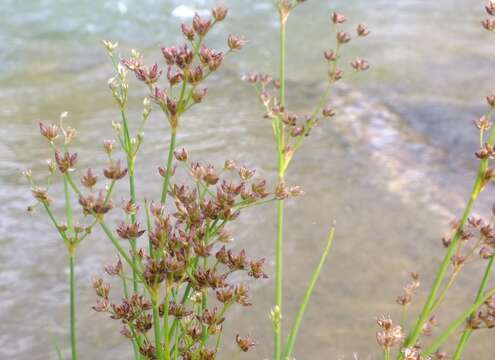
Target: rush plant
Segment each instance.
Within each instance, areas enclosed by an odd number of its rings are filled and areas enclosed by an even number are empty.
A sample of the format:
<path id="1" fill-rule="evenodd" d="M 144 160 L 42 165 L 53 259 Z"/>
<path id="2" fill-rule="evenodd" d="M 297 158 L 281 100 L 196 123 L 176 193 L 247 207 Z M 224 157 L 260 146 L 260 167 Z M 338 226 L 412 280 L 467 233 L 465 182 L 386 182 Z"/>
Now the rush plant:
<path id="1" fill-rule="evenodd" d="M 52 157 L 48 164 L 50 181 L 42 188 L 30 170 L 25 171 L 34 197 L 44 210 L 67 249 L 69 267 L 70 329 L 71 359 L 77 360 L 75 263 L 78 245 L 92 235 L 95 227 L 114 245 L 116 262 L 105 267 L 106 276 L 114 278 L 113 285 L 99 276 L 93 284 L 97 300 L 93 309 L 121 325 L 121 334 L 129 340 L 134 360 L 209 360 L 218 358 L 223 343 L 224 325 L 229 319 L 229 310 L 238 305 L 244 312 L 251 303 L 248 283 L 268 278 L 263 267 L 265 259 L 251 259 L 245 250 L 235 251 L 232 245 L 233 237 L 229 230 L 246 208 L 274 203 L 276 207 L 274 305 L 269 315 L 273 332 L 273 360 L 292 359 L 305 312 L 333 243 L 335 228 L 331 228 L 292 325 L 284 324 L 283 252 L 284 242 L 285 199 L 303 194 L 301 187 L 288 185 L 286 173 L 295 156 L 315 127 L 332 119 L 338 111 L 329 104 L 330 92 L 344 76 L 341 54 L 349 42 L 367 37 L 371 33 L 363 23 L 352 26 L 352 33 L 345 31 L 348 21 L 344 15 L 336 12 L 330 14 L 328 22 L 333 31 L 334 48 L 322 52 L 328 68 L 325 78 L 326 88 L 310 114 L 299 116 L 290 111 L 286 97 L 286 60 L 287 26 L 290 15 L 304 0 L 274 0 L 279 17 L 279 65 L 277 77 L 259 73 L 245 76 L 245 80 L 253 86 L 271 126 L 277 158 L 277 182 L 271 186 L 256 174 L 256 170 L 242 166 L 230 158 L 220 167 L 192 160 L 186 149 L 177 147 L 177 135 L 191 108 L 199 106 L 208 94 L 205 84 L 210 75 L 219 71 L 227 58 L 243 48 L 245 40 L 228 34 L 224 50 L 218 51 L 207 46 L 208 33 L 226 18 L 228 11 L 224 6 L 216 6 L 208 19 L 196 14 L 190 24 L 181 24 L 184 44 L 160 48 L 164 63 L 146 64 L 142 55 L 134 49 L 129 56 L 119 55 L 117 43 L 105 41 L 104 45 L 113 65 L 114 74 L 107 82 L 121 119 L 112 123 L 114 139 L 103 140 L 102 150 L 106 155 L 106 164 L 91 163 L 92 168 L 82 169 L 78 166 L 78 155 L 71 149 L 77 132 L 66 124 L 67 113 L 62 114 L 58 124 L 39 123 L 41 134 L 47 141 Z M 487 97 L 490 110 L 475 123 L 480 135 L 480 149 L 475 153 L 480 165 L 463 216 L 452 223 L 451 232 L 443 240 L 446 252 L 424 305 L 413 326 L 406 330 L 408 308 L 420 284 L 419 275 L 414 272 L 397 301 L 402 307 L 402 322 L 396 325 L 389 316 L 381 316 L 377 321 L 379 328 L 376 338 L 386 360 L 394 357 L 399 360 L 446 359 L 446 354 L 439 349 L 461 329 L 453 359 L 460 360 L 475 329 L 495 327 L 495 290 L 488 287 L 495 254 L 495 207 L 488 221 L 472 216 L 473 206 L 482 192 L 495 177 L 495 132 L 490 119 L 495 108 L 495 94 Z M 472 305 L 465 309 L 440 332 L 434 330 L 437 324 L 436 314 L 462 270 L 479 258 L 487 263 Z M 143 160 L 140 151 L 144 143 L 146 126 L 154 109 L 168 124 L 168 142 L 164 142 L 164 164 L 157 164 L 157 174 L 137 174 L 136 163 Z M 129 117 L 131 74 L 145 87 L 147 93 L 142 103 L 142 113 L 137 120 Z M 160 176 L 160 184 L 152 198 L 143 198 L 139 176 Z M 247 352 L 255 343 L 250 336 L 235 336 L 239 353 Z M 370 68 L 366 60 L 357 57 L 345 72 L 362 72 Z M 481 22 L 485 29 L 495 33 L 495 20 L 491 18 Z M 127 181 L 125 194 L 117 194 L 116 182 Z M 495 1 L 491 0 L 485 8 L 490 16 L 495 16 Z M 125 199 L 117 209 L 116 199 Z M 52 196 L 57 196 L 61 200 L 53 203 Z"/>

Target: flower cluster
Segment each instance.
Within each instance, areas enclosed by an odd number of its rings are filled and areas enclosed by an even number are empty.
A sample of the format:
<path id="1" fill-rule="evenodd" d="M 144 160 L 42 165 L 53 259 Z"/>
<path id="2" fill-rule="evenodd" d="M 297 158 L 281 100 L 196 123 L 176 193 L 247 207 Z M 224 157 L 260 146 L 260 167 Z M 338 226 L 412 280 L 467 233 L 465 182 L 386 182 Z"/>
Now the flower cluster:
<path id="1" fill-rule="evenodd" d="M 241 49 L 246 41 L 230 33 L 226 41 L 227 49 L 223 51 L 218 51 L 207 46 L 204 42 L 205 38 L 212 28 L 225 19 L 228 13 L 227 7 L 218 6 L 212 10 L 212 19 L 206 19 L 195 13 L 191 24 L 181 24 L 181 31 L 185 39 L 185 43 L 177 46 L 161 47 L 161 51 L 167 71 L 162 70 L 157 63 L 150 66 L 145 65 L 142 56 L 134 50 L 130 58 L 121 60 L 121 64 L 127 69 L 135 74 L 136 78 L 146 84 L 150 92 L 150 96 L 160 107 L 165 114 L 173 130 L 178 127 L 180 116 L 193 105 L 201 102 L 207 93 L 207 88 L 201 85 L 205 79 L 220 68 L 228 54 Z M 166 75 L 166 84 L 162 86 L 158 83 L 164 71 Z"/>
<path id="2" fill-rule="evenodd" d="M 276 133 L 283 139 L 287 139 L 283 145 L 282 151 L 285 159 L 285 166 L 287 167 L 294 154 L 299 148 L 304 140 L 310 133 L 312 129 L 316 126 L 324 119 L 332 118 L 335 114 L 334 108 L 326 103 L 331 86 L 340 80 L 345 72 L 337 67 L 341 56 L 341 50 L 343 46 L 351 41 L 351 36 L 346 32 L 340 30 L 340 26 L 348 20 L 343 14 L 333 12 L 330 17 L 330 21 L 336 29 L 336 44 L 335 49 L 324 51 L 324 57 L 328 64 L 328 68 L 327 89 L 322 96 L 318 104 L 312 113 L 302 116 L 298 116 L 294 113 L 288 110 L 285 104 L 281 102 L 279 95 L 276 93 L 280 91 L 280 81 L 267 74 L 257 73 L 246 75 L 242 78 L 254 87 L 260 101 L 266 111 L 264 116 L 277 124 Z M 349 64 L 357 72 L 363 71 L 368 69 L 369 65 L 367 61 L 361 58 L 357 58 Z M 355 30 L 357 38 L 364 38 L 371 33 L 364 24 L 359 24 Z"/>
<path id="3" fill-rule="evenodd" d="M 474 330 L 481 329 L 488 329 L 495 328 L 495 296 L 491 297 L 485 302 L 483 307 L 476 314 L 471 316 L 467 321 L 467 325 L 470 329 Z"/>
<path id="4" fill-rule="evenodd" d="M 229 223 L 236 220 L 244 208 L 275 200 L 282 196 L 299 195 L 298 187 L 287 188 L 281 195 L 280 185 L 270 192 L 267 187 L 266 180 L 255 178 L 256 170 L 243 166 L 238 166 L 234 160 L 225 161 L 224 171 L 216 171 L 215 167 L 197 162 L 189 162 L 189 155 L 185 149 L 175 151 L 175 157 L 178 163 L 182 163 L 192 179 L 194 186 L 181 183 L 171 183 L 168 194 L 174 202 L 174 210 L 170 211 L 160 202 L 145 202 L 147 230 L 143 230 L 138 222 L 121 222 L 115 231 L 120 238 L 126 240 L 139 238 L 147 231 L 149 242 L 149 249 L 140 248 L 136 257 L 140 283 L 154 295 L 164 291 L 173 296 L 164 299 L 159 305 L 160 317 L 168 317 L 167 322 L 176 323 L 175 332 L 183 334 L 177 338 L 177 353 L 184 359 L 213 359 L 219 348 L 207 348 L 207 339 L 212 336 L 220 337 L 227 310 L 235 304 L 250 306 L 248 286 L 238 274 L 244 273 L 248 278 L 255 280 L 268 278 L 263 269 L 265 259 L 250 259 L 244 249 L 235 252 L 231 244 L 233 237 L 226 228 Z M 112 319 L 121 321 L 124 327 L 121 334 L 134 339 L 140 332 L 145 334 L 153 329 L 152 308 L 143 295 L 131 294 L 120 303 L 112 303 L 109 299 L 109 286 L 98 278 L 94 285 L 98 299 L 94 309 L 100 312 L 108 312 Z M 141 354 L 151 359 L 156 355 L 156 347 L 144 341 L 141 345 Z M 120 258 L 117 265 L 106 267 L 107 274 L 124 278 Z M 238 337 L 236 341 L 243 352 L 254 345 L 251 339 Z M 86 213 L 96 212 L 94 203 L 87 200 L 92 206 L 89 212 L 87 202 L 81 202 Z M 125 202 L 123 207 L 126 213 L 130 210 L 129 202 Z M 131 211 L 136 214 L 137 206 L 133 204 Z M 82 199 L 93 199 L 94 193 Z M 216 299 L 216 304 L 210 302 L 212 298 Z"/>

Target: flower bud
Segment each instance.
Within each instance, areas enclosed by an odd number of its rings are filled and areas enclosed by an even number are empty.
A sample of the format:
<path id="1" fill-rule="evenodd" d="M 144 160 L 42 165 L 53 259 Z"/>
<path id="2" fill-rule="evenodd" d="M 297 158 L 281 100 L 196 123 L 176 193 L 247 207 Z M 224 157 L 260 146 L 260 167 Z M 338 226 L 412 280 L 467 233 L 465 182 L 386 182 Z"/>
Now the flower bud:
<path id="1" fill-rule="evenodd" d="M 240 50 L 245 44 L 245 40 L 242 39 L 232 35 L 231 33 L 228 37 L 227 43 L 230 49 L 230 50 L 234 51 L 235 50 Z"/>
<path id="2" fill-rule="evenodd" d="M 337 33 L 337 39 L 338 43 L 343 44 L 344 44 L 348 43 L 351 39 L 350 35 L 347 33 L 343 31 L 341 31 Z"/>
<path id="3" fill-rule="evenodd" d="M 348 19 L 343 15 L 341 14 L 336 12 L 332 12 L 331 16 L 331 20 L 333 23 L 334 24 L 339 24 L 343 23 Z"/>
<path id="4" fill-rule="evenodd" d="M 118 46 L 118 42 L 112 43 L 113 42 L 103 40 L 103 42 L 104 46 L 108 53 L 112 53 Z"/>
<path id="5" fill-rule="evenodd" d="M 82 184 L 86 187 L 90 189 L 96 185 L 97 181 L 97 176 L 95 175 L 94 174 L 91 169 L 87 169 L 86 173 L 82 176 L 81 181 Z"/>
<path id="6" fill-rule="evenodd" d="M 486 19 L 482 21 L 481 20 L 481 25 L 487 30 L 493 32 L 495 32 L 495 19 Z"/>
<path id="7" fill-rule="evenodd" d="M 115 141 L 113 140 L 108 139 L 103 141 L 103 147 L 106 153 L 109 155 L 112 153 L 114 147 Z"/>
<path id="8" fill-rule="evenodd" d="M 351 66 L 357 71 L 364 71 L 368 69 L 369 69 L 369 65 L 367 61 L 361 58 L 356 58 L 352 63 L 351 61 Z"/>
<path id="9" fill-rule="evenodd" d="M 361 37 L 365 37 L 369 35 L 370 33 L 370 32 L 366 26 L 367 25 L 362 24 L 359 24 L 356 31 L 357 31 L 357 35 Z"/>
<path id="10" fill-rule="evenodd" d="M 212 11 L 212 15 L 215 21 L 219 22 L 224 20 L 226 17 L 228 13 L 228 9 L 225 7 L 221 5 L 217 5 Z"/>
<path id="11" fill-rule="evenodd" d="M 335 113 L 333 109 L 330 105 L 327 105 L 326 107 L 322 109 L 322 115 L 326 117 L 332 117 L 336 114 Z"/>
<path id="12" fill-rule="evenodd" d="M 227 160 L 224 165 L 224 169 L 227 170 L 231 171 L 236 169 L 237 165 L 236 161 L 234 160 Z"/>
<path id="13" fill-rule="evenodd" d="M 336 61 L 337 57 L 337 56 L 334 50 L 330 50 L 328 51 L 324 51 L 324 56 L 327 61 Z"/>
<path id="14" fill-rule="evenodd" d="M 190 41 L 193 41 L 195 37 L 194 29 L 185 24 L 181 24 L 181 30 L 186 39 Z"/>
<path id="15" fill-rule="evenodd" d="M 41 122 L 39 122 L 39 126 L 41 134 L 49 141 L 52 142 L 58 137 L 58 130 L 59 130 L 58 126 L 54 124 L 48 125 L 46 125 Z"/>
<path id="16" fill-rule="evenodd" d="M 207 88 L 203 88 L 202 90 L 194 90 L 193 95 L 192 93 L 192 98 L 195 103 L 200 103 L 207 94 Z"/>
<path id="17" fill-rule="evenodd" d="M 178 162 L 179 161 L 183 162 L 187 161 L 188 157 L 188 155 L 187 151 L 183 148 L 180 150 L 176 150 L 174 153 L 174 155 Z"/>

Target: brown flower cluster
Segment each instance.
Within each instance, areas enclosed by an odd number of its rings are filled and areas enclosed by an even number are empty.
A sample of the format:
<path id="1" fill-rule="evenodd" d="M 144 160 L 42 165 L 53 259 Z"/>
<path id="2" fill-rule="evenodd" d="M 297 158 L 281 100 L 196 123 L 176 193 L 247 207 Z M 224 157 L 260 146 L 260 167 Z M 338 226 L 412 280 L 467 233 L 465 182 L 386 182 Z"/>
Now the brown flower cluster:
<path id="1" fill-rule="evenodd" d="M 220 68 L 228 54 L 241 49 L 246 42 L 242 39 L 230 34 L 226 41 L 227 49 L 223 51 L 218 51 L 207 46 L 204 42 L 206 36 L 215 26 L 226 18 L 228 11 L 224 6 L 218 6 L 212 10 L 212 17 L 208 19 L 201 17 L 198 13 L 194 16 L 191 24 L 181 24 L 181 31 L 185 39 L 185 44 L 167 47 L 161 47 L 161 51 L 167 71 L 162 70 L 157 63 L 147 67 L 141 55 L 134 51 L 131 57 L 121 61 L 122 65 L 135 74 L 137 79 L 146 84 L 150 91 L 150 96 L 160 107 L 167 117 L 173 129 L 177 128 L 180 116 L 193 105 L 201 102 L 207 93 L 207 88 L 202 86 L 205 79 Z M 163 72 L 166 72 L 166 84 L 158 85 Z"/>
<path id="2" fill-rule="evenodd" d="M 387 349 L 398 346 L 401 344 L 404 337 L 404 334 L 401 326 L 397 325 L 394 325 L 390 317 L 383 316 L 377 319 L 377 323 L 380 328 L 376 335 L 377 342 L 382 348 Z"/>
<path id="3" fill-rule="evenodd" d="M 331 86 L 343 77 L 344 71 L 338 68 L 338 64 L 340 59 L 340 55 L 343 45 L 351 41 L 351 36 L 346 32 L 338 29 L 348 19 L 343 15 L 335 12 L 330 15 L 331 22 L 336 28 L 336 44 L 335 49 L 324 51 L 324 56 L 328 64 L 328 78 L 327 89 L 320 99 L 320 101 L 312 113 L 302 116 L 298 116 L 287 108 L 285 104 L 281 103 L 278 92 L 280 88 L 280 81 L 267 74 L 257 73 L 244 76 L 243 79 L 254 87 L 259 99 L 265 110 L 265 118 L 269 119 L 276 124 L 275 133 L 280 133 L 281 138 L 287 139 L 281 151 L 283 152 L 286 168 L 294 154 L 301 145 L 303 141 L 310 133 L 313 128 L 319 124 L 322 120 L 332 118 L 335 114 L 334 108 L 330 105 L 325 105 Z M 369 69 L 369 63 L 360 57 L 351 62 L 351 67 L 357 71 L 363 71 Z M 362 38 L 368 36 L 370 32 L 364 24 L 359 24 L 356 29 L 357 37 Z"/>
<path id="4" fill-rule="evenodd" d="M 189 162 L 187 151 L 183 149 L 175 152 L 175 158 L 184 165 L 195 186 L 179 183 L 171 183 L 168 195 L 174 200 L 174 211 L 170 211 L 161 203 L 147 201 L 145 206 L 148 226 L 149 250 L 139 249 L 136 259 L 142 285 L 152 293 L 166 292 L 177 295 L 160 303 L 160 316 L 169 315 L 169 321 L 178 323 L 183 332 L 177 343 L 178 351 L 182 359 L 214 359 L 218 348 L 208 348 L 206 340 L 212 336 L 220 337 L 228 309 L 237 304 L 244 306 L 251 305 L 248 286 L 240 275 L 255 280 L 268 278 L 263 268 L 265 259 L 250 259 L 245 249 L 235 251 L 231 244 L 233 239 L 226 226 L 236 220 L 244 208 L 275 200 L 280 196 L 289 196 L 297 192 L 294 186 L 281 195 L 279 189 L 267 190 L 266 180 L 255 178 L 256 170 L 238 165 L 234 160 L 225 161 L 224 172 L 217 171 L 212 165 L 204 165 L 198 162 Z M 112 319 L 121 321 L 124 326 L 123 334 L 132 338 L 133 332 L 146 333 L 153 328 L 151 306 L 142 295 L 133 294 L 117 304 L 109 301 L 109 286 L 99 278 L 94 285 L 98 298 L 94 310 L 109 313 Z M 145 232 L 138 223 L 121 222 L 116 231 L 120 238 L 127 240 L 140 238 Z M 86 212 L 99 212 L 94 195 L 90 194 L 82 203 Z M 242 351 L 246 351 L 255 344 L 250 338 L 236 337 L 236 342 Z M 141 347 L 141 354 L 153 360 L 156 350 L 151 344 L 144 342 Z M 109 275 L 123 277 L 121 260 L 114 266 L 107 266 L 106 271 Z M 125 201 L 123 208 L 127 212 L 130 205 Z M 132 213 L 137 213 L 137 207 L 132 203 Z"/>
<path id="5" fill-rule="evenodd" d="M 467 327 L 473 330 L 482 329 L 490 329 L 495 328 L 495 295 L 487 300 L 483 306 L 477 314 L 473 315 L 467 320 Z"/>
<path id="6" fill-rule="evenodd" d="M 419 274 L 415 273 L 411 273 L 410 276 L 411 278 L 409 282 L 403 287 L 404 293 L 397 298 L 397 303 L 402 306 L 406 306 L 410 304 L 412 302 L 413 296 L 420 285 L 419 276 Z"/>
<path id="7" fill-rule="evenodd" d="M 492 213 L 492 218 L 487 222 L 479 217 L 472 216 L 468 218 L 467 224 L 460 232 L 460 239 L 461 241 L 455 254 L 451 259 L 454 271 L 458 271 L 463 265 L 470 263 L 478 259 L 490 259 L 495 253 L 495 231 L 493 227 L 493 222 L 495 214 L 495 204 Z M 442 238 L 442 243 L 446 248 L 450 245 L 452 237 L 459 229 L 459 221 L 452 221 L 450 234 Z"/>

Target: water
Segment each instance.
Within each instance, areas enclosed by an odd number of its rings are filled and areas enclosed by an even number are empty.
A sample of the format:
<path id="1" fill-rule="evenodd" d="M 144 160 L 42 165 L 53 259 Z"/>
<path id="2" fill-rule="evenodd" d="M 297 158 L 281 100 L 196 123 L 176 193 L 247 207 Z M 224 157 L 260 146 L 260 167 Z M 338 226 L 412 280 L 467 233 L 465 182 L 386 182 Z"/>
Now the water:
<path id="1" fill-rule="evenodd" d="M 470 123 L 484 111 L 483 97 L 492 89 L 491 75 L 494 64 L 490 35 L 478 26 L 484 16 L 480 0 L 436 1 L 344 0 L 330 2 L 356 22 L 365 21 L 373 32 L 367 41 L 349 45 L 347 56 L 365 55 L 373 68 L 363 76 L 348 81 L 332 98 L 340 116 L 316 130 L 289 170 L 289 179 L 305 188 L 307 196 L 288 203 L 286 234 L 286 314 L 294 313 L 332 221 L 337 223 L 336 243 L 308 311 L 296 351 L 297 359 L 352 359 L 355 352 L 362 359 L 380 358 L 374 339 L 376 316 L 387 312 L 398 318 L 400 309 L 393 303 L 409 271 L 421 271 L 427 284 L 443 252 L 439 241 L 450 219 L 459 214 L 475 171 L 476 132 Z M 101 39 L 118 40 L 125 51 L 136 46 L 150 59 L 159 59 L 158 45 L 175 43 L 179 38 L 177 27 L 191 9 L 204 10 L 215 4 L 212 0 L 196 1 L 30 1 L 3 0 L 0 6 L 0 117 L 1 121 L 0 218 L 0 359 L 55 359 L 51 338 L 58 338 L 65 352 L 67 341 L 67 298 L 65 249 L 42 215 L 26 216 L 25 207 L 33 202 L 19 171 L 30 167 L 39 179 L 45 172 L 43 160 L 50 155 L 37 133 L 37 119 L 54 121 L 62 111 L 69 111 L 71 124 L 80 130 L 77 146 L 82 166 L 104 160 L 101 153 L 90 149 L 118 116 L 105 83 L 112 71 L 100 43 Z M 223 68 L 221 77 L 212 79 L 208 101 L 184 120 L 179 142 L 195 157 L 219 164 L 231 157 L 258 167 L 261 174 L 273 180 L 276 174 L 270 129 L 250 88 L 238 80 L 241 74 L 252 71 L 274 71 L 277 50 L 276 19 L 269 1 L 225 1 L 232 11 L 229 20 L 211 35 L 210 45 L 221 48 L 228 32 L 245 35 L 249 45 Z M 331 46 L 328 23 L 329 2 L 312 0 L 295 12 L 289 27 L 288 100 L 294 110 L 305 114 L 317 100 L 325 72 L 321 52 Z M 118 325 L 89 309 L 95 299 L 89 282 L 113 256 L 112 247 L 99 232 L 80 247 L 77 270 L 79 287 L 79 326 L 81 359 L 129 358 L 129 345 L 120 337 Z M 258 345 L 248 358 L 262 359 L 271 355 L 270 328 L 266 317 L 272 303 L 271 281 L 254 288 L 254 305 L 248 314 L 235 312 L 227 330 L 224 359 L 232 359 L 234 334 L 240 329 L 258 338 Z M 267 256 L 273 274 L 274 207 L 266 207 L 246 213 L 235 230 L 239 244 L 250 249 L 253 256 Z M 146 130 L 146 145 L 140 156 L 147 163 L 138 168 L 139 175 L 164 161 L 163 139 L 168 136 L 164 119 L 154 115 Z M 471 299 L 482 268 L 476 264 L 459 281 L 449 299 L 451 305 L 439 316 L 443 326 Z M 495 349 L 488 332 L 477 334 L 470 346 L 470 359 L 488 359 Z M 141 197 L 156 195 L 160 185 L 158 177 L 141 178 Z M 133 112 L 138 117 L 141 85 L 133 84 Z M 476 210 L 487 212 L 492 191 Z"/>

